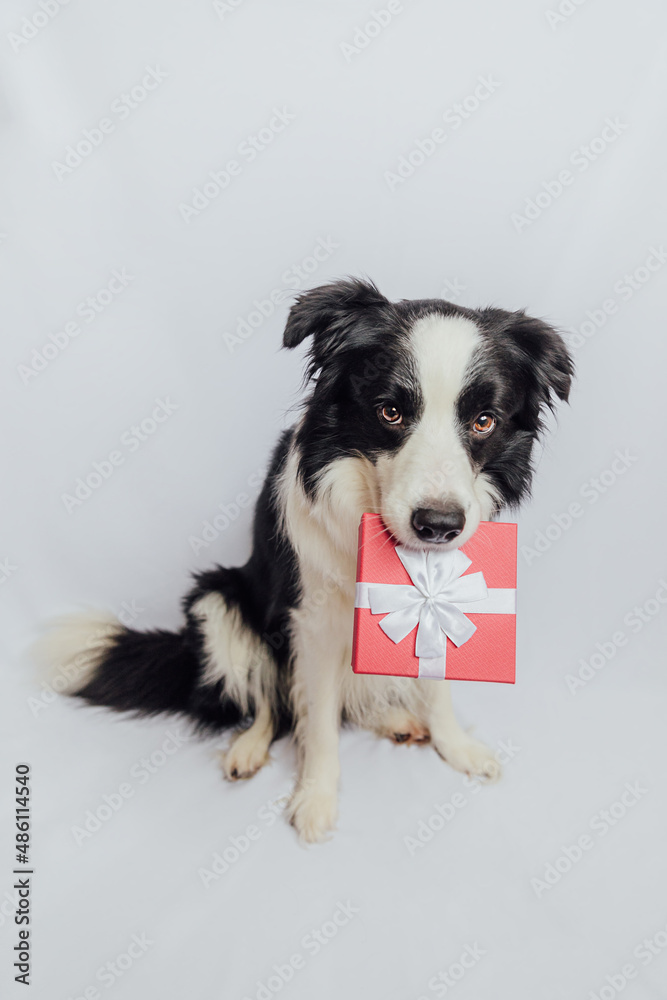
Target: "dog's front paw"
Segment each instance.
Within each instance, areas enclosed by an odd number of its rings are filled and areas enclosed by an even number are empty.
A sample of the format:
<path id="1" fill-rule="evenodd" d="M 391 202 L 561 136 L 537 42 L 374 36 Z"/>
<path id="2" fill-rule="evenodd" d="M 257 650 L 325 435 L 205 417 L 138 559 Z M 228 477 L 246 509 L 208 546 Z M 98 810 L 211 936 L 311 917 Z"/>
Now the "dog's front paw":
<path id="1" fill-rule="evenodd" d="M 333 829 L 337 818 L 337 797 L 335 792 L 319 791 L 313 788 L 299 788 L 294 792 L 287 811 L 288 818 L 303 843 L 314 843 L 326 840 Z"/>
<path id="2" fill-rule="evenodd" d="M 430 740 L 430 734 L 428 728 L 422 724 L 410 713 L 406 709 L 394 708 L 386 713 L 376 731 L 381 737 L 387 737 L 395 743 L 407 745 L 416 744 L 427 744 Z"/>
<path id="3" fill-rule="evenodd" d="M 269 760 L 266 739 L 253 732 L 254 726 L 237 736 L 227 751 L 220 754 L 220 760 L 224 776 L 231 781 L 250 778 Z"/>
<path id="4" fill-rule="evenodd" d="M 466 736 L 451 742 L 440 742 L 435 746 L 438 753 L 456 770 L 485 778 L 490 782 L 495 781 L 501 776 L 501 768 L 493 753 L 487 746 L 471 737 Z"/>

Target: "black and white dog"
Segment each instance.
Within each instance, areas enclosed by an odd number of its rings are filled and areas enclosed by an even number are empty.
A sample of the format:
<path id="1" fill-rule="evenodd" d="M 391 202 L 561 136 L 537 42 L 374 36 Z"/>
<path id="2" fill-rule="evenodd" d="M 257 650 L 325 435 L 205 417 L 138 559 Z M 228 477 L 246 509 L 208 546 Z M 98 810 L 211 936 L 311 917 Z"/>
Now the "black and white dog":
<path id="1" fill-rule="evenodd" d="M 255 511 L 253 552 L 245 567 L 202 572 L 184 603 L 186 623 L 180 632 L 137 632 L 104 615 L 77 616 L 61 621 L 45 642 L 50 663 L 72 681 L 69 691 L 94 704 L 144 713 L 180 712 L 204 729 L 234 726 L 240 728 L 222 762 L 228 779 L 251 777 L 267 760 L 271 741 L 291 728 L 297 739 L 300 774 L 289 808 L 290 819 L 303 841 L 320 841 L 336 822 L 339 726 L 344 719 L 399 741 L 431 742 L 438 753 L 457 770 L 492 778 L 498 771 L 492 752 L 464 732 L 453 714 L 448 681 L 355 675 L 350 667 L 358 528 L 362 511 L 378 512 L 401 545 L 418 549 L 455 548 L 471 537 L 481 520 L 493 517 L 503 506 L 518 504 L 530 490 L 532 450 L 545 408 L 568 397 L 573 365 L 561 337 L 549 326 L 520 312 L 466 309 L 438 299 L 390 303 L 371 282 L 350 279 L 304 292 L 290 310 L 283 342 L 290 349 L 311 338 L 307 379 L 311 387 L 298 423 L 279 441 Z"/>

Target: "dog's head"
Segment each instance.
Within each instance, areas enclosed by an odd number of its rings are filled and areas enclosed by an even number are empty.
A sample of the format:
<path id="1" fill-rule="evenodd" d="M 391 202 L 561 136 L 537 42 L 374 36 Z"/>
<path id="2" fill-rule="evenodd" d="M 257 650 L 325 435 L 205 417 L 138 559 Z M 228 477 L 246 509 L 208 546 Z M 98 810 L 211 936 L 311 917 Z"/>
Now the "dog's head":
<path id="1" fill-rule="evenodd" d="M 562 338 L 547 324 L 522 313 L 497 309 L 469 310 L 438 299 L 391 303 L 369 282 L 349 279 L 303 293 L 289 312 L 283 343 L 290 348 L 311 337 L 307 378 L 314 382 L 299 431 L 300 473 L 306 493 L 313 499 L 338 459 L 357 458 L 372 469 L 378 511 L 397 540 L 410 547 L 457 547 L 471 536 L 479 524 L 505 505 L 516 505 L 529 491 L 532 472 L 530 457 L 545 408 L 568 398 L 573 366 Z"/>

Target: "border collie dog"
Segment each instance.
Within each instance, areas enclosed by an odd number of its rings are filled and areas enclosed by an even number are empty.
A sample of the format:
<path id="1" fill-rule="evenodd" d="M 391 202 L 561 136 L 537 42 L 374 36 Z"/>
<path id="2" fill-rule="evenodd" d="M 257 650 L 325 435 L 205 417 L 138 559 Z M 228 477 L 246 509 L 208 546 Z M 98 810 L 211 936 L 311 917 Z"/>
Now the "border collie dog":
<path id="1" fill-rule="evenodd" d="M 457 770 L 493 779 L 498 767 L 490 750 L 464 732 L 453 714 L 448 681 L 355 675 L 350 666 L 358 529 L 362 512 L 378 512 L 396 540 L 413 549 L 450 550 L 468 541 L 480 522 L 521 501 L 530 491 L 532 447 L 541 429 L 543 412 L 568 396 L 574 366 L 562 340 L 553 328 L 520 312 L 466 309 L 440 299 L 391 302 L 371 282 L 349 278 L 302 293 L 290 310 L 283 341 L 291 349 L 309 338 L 308 392 L 299 421 L 279 441 L 255 509 L 252 556 L 243 568 L 213 568 L 196 576 L 194 589 L 184 599 L 185 624 L 179 632 L 137 632 L 100 613 L 62 619 L 45 641 L 49 662 L 70 679 L 70 692 L 93 704 L 142 713 L 181 712 L 203 730 L 235 727 L 237 731 L 222 763 L 229 780 L 251 777 L 267 760 L 272 740 L 292 729 L 298 746 L 299 775 L 287 814 L 303 841 L 323 840 L 336 821 L 339 773 L 338 744 L 341 721 L 349 721 L 400 742 L 431 742 L 438 754 Z"/>

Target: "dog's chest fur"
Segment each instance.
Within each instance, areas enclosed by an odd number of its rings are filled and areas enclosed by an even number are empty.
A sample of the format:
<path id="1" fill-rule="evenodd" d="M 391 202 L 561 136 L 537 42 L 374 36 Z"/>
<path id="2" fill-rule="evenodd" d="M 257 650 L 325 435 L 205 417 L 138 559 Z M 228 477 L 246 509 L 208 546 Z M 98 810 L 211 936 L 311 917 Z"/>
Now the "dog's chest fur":
<path id="1" fill-rule="evenodd" d="M 336 664 L 336 685 L 340 709 L 344 717 L 357 723 L 380 725 L 388 709 L 396 705 L 415 710 L 418 700 L 418 686 L 406 678 L 358 675 L 353 672 L 351 663 L 359 522 L 363 512 L 376 509 L 375 480 L 371 464 L 366 459 L 354 457 L 342 458 L 326 469 L 316 503 L 309 502 L 298 478 L 298 451 L 294 446 L 288 455 L 279 488 L 283 527 L 297 556 L 302 597 L 299 607 L 292 611 L 293 635 L 297 649 L 301 637 L 310 637 L 315 654 L 307 659 L 297 656 L 294 686 L 297 703 L 304 679 L 299 672 L 318 668 L 319 663 Z"/>

